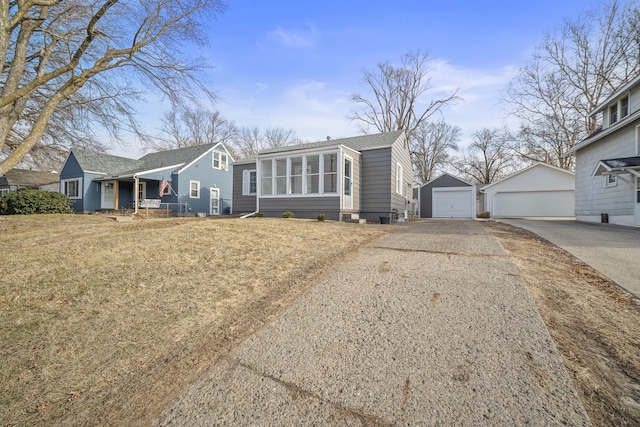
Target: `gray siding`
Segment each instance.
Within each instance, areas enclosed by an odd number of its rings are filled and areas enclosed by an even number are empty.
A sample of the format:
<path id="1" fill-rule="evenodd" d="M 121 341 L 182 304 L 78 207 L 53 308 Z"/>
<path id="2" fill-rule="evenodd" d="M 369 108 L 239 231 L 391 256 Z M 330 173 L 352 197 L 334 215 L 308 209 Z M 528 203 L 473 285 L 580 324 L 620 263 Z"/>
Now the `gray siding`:
<path id="1" fill-rule="evenodd" d="M 238 214 L 256 212 L 256 195 L 242 195 L 243 187 L 243 172 L 246 170 L 256 170 L 256 163 L 251 163 L 249 164 L 234 164 L 233 173 L 233 205 L 234 213 Z"/>
<path id="2" fill-rule="evenodd" d="M 439 177 L 420 187 L 419 191 L 420 193 L 420 218 L 432 218 L 432 188 L 446 188 L 470 186 L 472 185 L 455 177 L 445 174 L 444 174 Z"/>
<path id="3" fill-rule="evenodd" d="M 269 197 L 260 199 L 260 211 L 267 217 L 282 217 L 282 213 L 286 211 L 292 211 L 295 218 L 316 218 L 321 213 L 325 214 L 327 219 L 334 220 L 339 220 L 340 210 L 340 196 L 333 197 Z"/>
<path id="4" fill-rule="evenodd" d="M 633 125 L 629 125 L 576 152 L 576 190 L 575 194 L 576 216 L 598 216 L 603 213 L 611 215 L 634 215 L 634 189 L 635 183 L 633 177 L 629 174 L 619 175 L 617 185 L 610 187 L 605 187 L 605 176 L 592 176 L 600 160 L 636 156 L 636 127 L 640 121 L 636 121 Z"/>
<path id="5" fill-rule="evenodd" d="M 411 185 L 413 181 L 413 173 L 412 164 L 408 147 L 405 144 L 405 138 L 400 138 L 392 145 L 391 184 L 391 210 L 398 210 L 402 215 L 405 210 L 408 210 L 412 196 L 412 192 Z M 401 163 L 403 172 L 402 183 L 402 194 L 396 193 L 396 181 L 397 163 Z"/>
<path id="6" fill-rule="evenodd" d="M 392 152 L 392 148 L 383 148 L 381 149 L 362 151 L 361 176 L 362 183 L 361 192 L 361 210 L 360 217 L 365 219 L 369 222 L 379 222 L 381 216 L 388 216 L 391 211 L 391 197 L 392 185 L 395 175 L 391 165 Z"/>

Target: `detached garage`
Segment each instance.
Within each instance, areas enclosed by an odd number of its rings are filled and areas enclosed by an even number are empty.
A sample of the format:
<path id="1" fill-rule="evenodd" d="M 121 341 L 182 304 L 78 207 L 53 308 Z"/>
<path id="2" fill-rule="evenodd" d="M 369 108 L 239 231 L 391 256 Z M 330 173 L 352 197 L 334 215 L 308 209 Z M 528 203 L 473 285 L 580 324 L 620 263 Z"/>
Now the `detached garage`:
<path id="1" fill-rule="evenodd" d="M 475 186 L 446 173 L 420 187 L 419 194 L 420 218 L 473 218 L 475 215 Z"/>
<path id="2" fill-rule="evenodd" d="M 483 210 L 489 211 L 492 217 L 573 217 L 575 212 L 574 205 L 575 177 L 573 172 L 543 163 L 537 163 L 533 165 L 481 189 L 483 196 Z"/>

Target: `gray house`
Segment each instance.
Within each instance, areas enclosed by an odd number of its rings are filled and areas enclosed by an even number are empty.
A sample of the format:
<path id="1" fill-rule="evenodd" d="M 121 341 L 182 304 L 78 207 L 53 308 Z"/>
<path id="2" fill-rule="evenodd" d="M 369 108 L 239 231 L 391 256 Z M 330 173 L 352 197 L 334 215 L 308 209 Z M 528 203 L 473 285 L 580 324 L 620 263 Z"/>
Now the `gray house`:
<path id="1" fill-rule="evenodd" d="M 58 191 L 58 186 L 59 178 L 56 172 L 35 171 L 31 170 L 19 169 L 14 168 L 6 173 L 4 176 L 0 176 L 0 197 L 9 192 L 17 191 L 23 189 L 37 189 L 49 191 Z"/>
<path id="2" fill-rule="evenodd" d="M 315 218 L 322 212 L 328 219 L 361 218 L 373 223 L 396 214 L 402 219 L 406 218 L 412 198 L 412 165 L 404 131 L 391 132 L 303 144 L 262 151 L 253 158 L 241 160 L 234 164 L 234 181 L 233 204 L 235 213 L 262 212 L 265 216 L 280 217 L 284 211 L 291 211 L 298 218 Z"/>
<path id="3" fill-rule="evenodd" d="M 456 177 L 447 173 L 443 174 L 421 186 L 419 190 L 419 204 L 420 218 L 473 218 L 475 215 L 476 197 L 476 191 L 475 186 Z"/>
<path id="4" fill-rule="evenodd" d="M 78 212 L 91 212 L 99 210 L 137 209 L 149 205 L 179 213 L 195 213 L 209 215 L 218 215 L 224 213 L 231 213 L 233 159 L 221 143 L 196 146 L 148 154 L 137 160 L 84 150 L 72 149 L 69 153 L 60 172 L 60 192 L 66 194 L 74 201 L 73 208 Z"/>
<path id="5" fill-rule="evenodd" d="M 591 119 L 595 118 L 600 121 L 601 127 L 571 149 L 568 154 L 575 153 L 576 159 L 575 190 L 575 212 L 577 220 L 593 222 L 608 222 L 621 225 L 640 226 L 640 74 L 610 96 L 589 115 Z"/>

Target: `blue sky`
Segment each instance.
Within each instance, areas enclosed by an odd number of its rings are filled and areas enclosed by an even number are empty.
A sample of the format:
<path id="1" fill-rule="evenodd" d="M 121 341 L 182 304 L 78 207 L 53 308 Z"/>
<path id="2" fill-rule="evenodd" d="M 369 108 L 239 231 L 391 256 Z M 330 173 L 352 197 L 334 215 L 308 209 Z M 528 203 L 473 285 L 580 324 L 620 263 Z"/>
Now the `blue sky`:
<path id="1" fill-rule="evenodd" d="M 361 80 L 361 68 L 373 68 L 380 62 L 397 63 L 403 54 L 420 49 L 431 56 L 432 87 L 426 96 L 435 98 L 460 85 L 463 101 L 443 110 L 444 120 L 462 128 L 461 146 L 469 144 L 473 132 L 485 127 L 502 126 L 505 111 L 498 103 L 499 97 L 519 68 L 529 59 L 534 48 L 548 32 L 553 32 L 567 18 L 573 19 L 595 3 L 588 0 L 484 1 L 429 1 L 399 0 L 391 1 L 363 0 L 283 1 L 228 0 L 228 10 L 209 24 L 209 45 L 204 53 L 214 67 L 207 76 L 209 84 L 222 98 L 214 107 L 240 126 L 276 126 L 294 129 L 298 137 L 309 141 L 358 135 L 358 128 L 345 117 L 356 107 L 348 98 L 350 93 L 367 91 Z M 147 125 L 152 130 L 159 107 L 150 102 L 142 115 L 149 118 Z M 113 150 L 135 157 L 133 146 Z"/>

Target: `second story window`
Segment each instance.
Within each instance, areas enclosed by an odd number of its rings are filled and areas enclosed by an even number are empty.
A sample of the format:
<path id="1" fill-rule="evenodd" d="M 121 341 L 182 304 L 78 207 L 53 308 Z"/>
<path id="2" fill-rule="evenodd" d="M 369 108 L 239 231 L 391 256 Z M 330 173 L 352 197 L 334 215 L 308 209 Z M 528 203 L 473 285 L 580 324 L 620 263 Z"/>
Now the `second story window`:
<path id="1" fill-rule="evenodd" d="M 629 98 L 630 97 L 626 96 L 620 100 L 620 117 L 621 119 L 625 117 L 629 114 Z"/>
<path id="2" fill-rule="evenodd" d="M 228 170 L 228 158 L 226 154 L 220 152 L 214 151 L 213 154 L 213 163 L 212 167 L 215 169 Z"/>
<path id="3" fill-rule="evenodd" d="M 617 104 L 609 107 L 609 123 L 612 124 L 616 123 L 618 119 L 617 110 L 618 109 Z"/>

